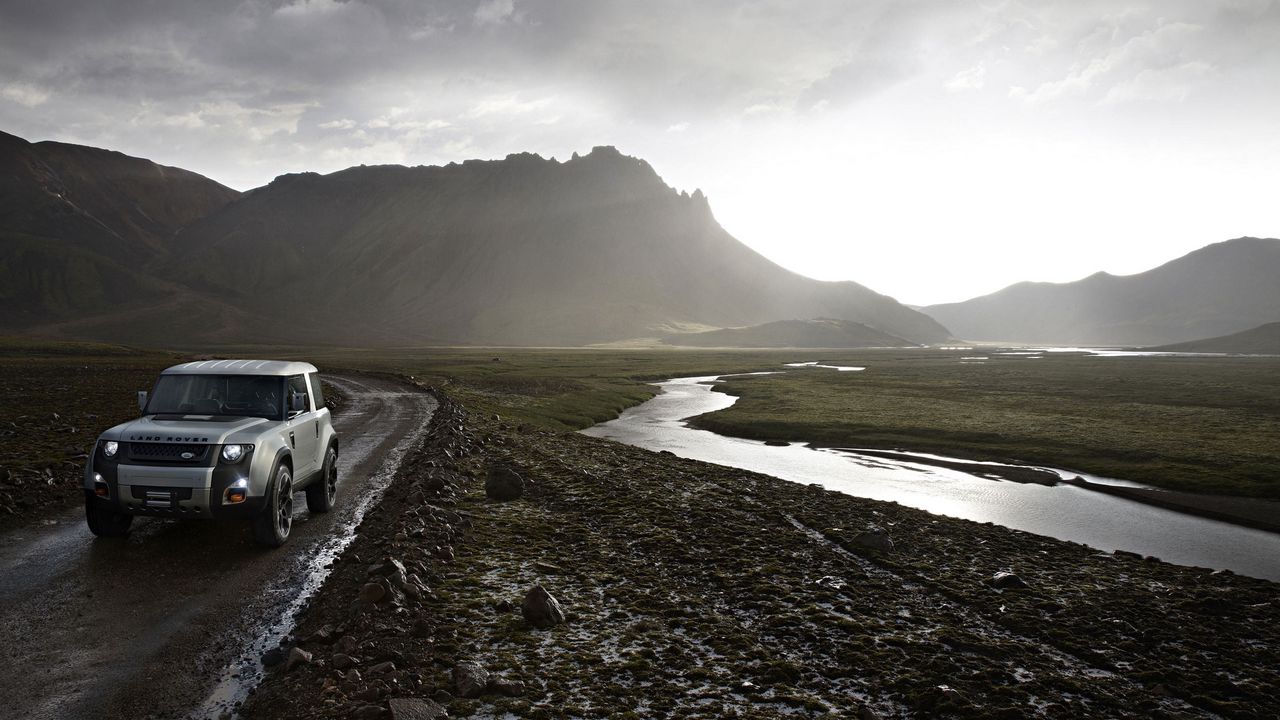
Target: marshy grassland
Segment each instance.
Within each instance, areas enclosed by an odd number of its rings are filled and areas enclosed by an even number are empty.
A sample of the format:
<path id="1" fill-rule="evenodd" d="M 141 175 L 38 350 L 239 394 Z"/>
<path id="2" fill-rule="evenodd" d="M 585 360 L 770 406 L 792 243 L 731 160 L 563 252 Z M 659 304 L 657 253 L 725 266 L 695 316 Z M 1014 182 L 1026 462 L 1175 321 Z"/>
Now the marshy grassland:
<path id="1" fill-rule="evenodd" d="M 990 349 L 968 348 L 963 350 L 759 351 L 584 350 L 435 350 L 367 355 L 345 352 L 322 358 L 336 364 L 408 374 L 447 391 L 469 408 L 556 430 L 577 430 L 608 419 L 655 394 L 651 383 L 674 377 L 785 370 L 784 374 L 730 378 L 719 389 L 741 398 L 732 408 L 695 419 L 696 426 L 724 434 L 762 440 L 803 441 L 825 446 L 915 450 L 981 460 L 1008 460 L 1049 465 L 1185 491 L 1280 499 L 1280 357 L 1094 357 L 1076 353 L 1046 353 L 1042 356 L 1002 355 Z M 867 367 L 863 372 L 840 372 L 822 368 L 783 368 L 784 363 L 815 360 L 828 364 Z"/>

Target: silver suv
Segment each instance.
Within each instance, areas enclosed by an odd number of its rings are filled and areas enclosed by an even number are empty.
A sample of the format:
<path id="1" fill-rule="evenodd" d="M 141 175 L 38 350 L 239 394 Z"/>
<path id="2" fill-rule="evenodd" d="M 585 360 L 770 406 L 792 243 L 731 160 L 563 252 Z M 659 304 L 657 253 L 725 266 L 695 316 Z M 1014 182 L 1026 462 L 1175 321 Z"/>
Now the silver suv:
<path id="1" fill-rule="evenodd" d="M 318 370 L 309 363 L 254 360 L 220 360 L 185 363 L 164 370 L 151 393 L 137 393 L 143 417 L 106 430 L 98 440 L 85 469 L 86 522 L 96 536 L 126 535 L 135 515 L 181 518 L 243 518 L 251 520 L 256 541 L 275 548 L 286 542 L 292 525 L 294 492 L 305 490 L 309 511 L 324 514 L 333 508 L 337 485 L 338 438 L 325 405 Z"/>

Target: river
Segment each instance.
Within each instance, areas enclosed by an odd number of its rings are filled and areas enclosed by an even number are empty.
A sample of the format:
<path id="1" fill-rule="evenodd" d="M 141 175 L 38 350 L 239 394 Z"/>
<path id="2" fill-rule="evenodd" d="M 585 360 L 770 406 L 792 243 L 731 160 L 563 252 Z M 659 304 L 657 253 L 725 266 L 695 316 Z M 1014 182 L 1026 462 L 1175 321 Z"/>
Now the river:
<path id="1" fill-rule="evenodd" d="M 678 456 L 761 473 L 802 484 L 814 483 L 850 495 L 894 502 L 939 514 L 995 524 L 1083 544 L 1107 551 L 1119 549 L 1157 557 L 1171 563 L 1228 570 L 1280 582 L 1280 535 L 1172 511 L 1068 485 L 1047 486 L 1003 481 L 914 461 L 908 453 L 897 459 L 863 455 L 851 450 L 815 449 L 798 442 L 785 447 L 725 436 L 687 426 L 686 419 L 730 407 L 738 398 L 712 390 L 720 376 L 675 378 L 659 384 L 661 393 L 648 401 L 624 411 L 620 417 L 581 431 L 588 435 L 615 440 L 654 451 L 667 450 Z M 1055 469 L 1063 477 L 1079 475 L 1090 481 L 1134 484 Z M 839 368 L 853 372 L 862 368 Z"/>

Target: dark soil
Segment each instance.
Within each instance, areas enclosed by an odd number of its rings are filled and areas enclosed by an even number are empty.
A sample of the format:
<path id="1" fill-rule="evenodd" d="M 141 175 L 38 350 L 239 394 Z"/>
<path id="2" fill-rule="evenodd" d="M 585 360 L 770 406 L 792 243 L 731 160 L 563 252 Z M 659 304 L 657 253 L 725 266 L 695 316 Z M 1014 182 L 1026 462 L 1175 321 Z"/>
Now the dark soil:
<path id="1" fill-rule="evenodd" d="M 312 659 L 271 673 L 242 711 L 249 718 L 389 718 L 392 699 L 420 698 L 438 702 L 453 717 L 957 717 L 1272 718 L 1280 704 L 1274 673 L 1280 662 L 1280 585 L 1231 574 L 1178 566 L 841 494 L 572 434 L 556 433 L 471 415 L 443 396 L 425 445 L 412 455 L 301 620 L 295 641 Z M 568 620 L 548 630 L 535 629 L 521 616 L 521 601 L 536 582 L 558 599 Z M 512 468 L 524 481 L 524 497 L 506 503 L 487 499 L 483 480 L 494 465 Z M 480 697 L 463 698 L 455 681 L 472 662 L 492 674 L 487 683 L 459 677 Z M 867 549 L 886 536 L 893 542 L 890 550 Z"/>
<path id="2" fill-rule="evenodd" d="M 18 357 L 0 356 L 0 470 L 0 530 L 31 523 L 83 502 L 83 477 L 86 458 L 101 431 L 137 416 L 136 391 L 151 388 L 159 371 L 178 361 L 170 357 L 148 354 L 137 355 L 68 357 Z"/>

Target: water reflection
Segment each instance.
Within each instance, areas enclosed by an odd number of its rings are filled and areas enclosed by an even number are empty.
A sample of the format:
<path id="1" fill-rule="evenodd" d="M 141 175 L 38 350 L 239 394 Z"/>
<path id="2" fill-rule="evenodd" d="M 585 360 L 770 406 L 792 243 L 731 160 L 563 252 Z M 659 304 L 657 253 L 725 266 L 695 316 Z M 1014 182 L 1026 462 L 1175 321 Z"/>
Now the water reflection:
<path id="1" fill-rule="evenodd" d="M 996 524 L 1081 543 L 1105 550 L 1124 549 L 1182 564 L 1222 568 L 1257 577 L 1280 580 L 1280 535 L 1187 515 L 1068 485 L 1047 486 L 994 480 L 958 470 L 927 465 L 923 454 L 904 453 L 891 457 L 861 455 L 856 449 L 812 449 L 802 444 L 772 446 L 688 427 L 684 421 L 690 417 L 727 408 L 737 399 L 711 389 L 721 375 L 673 379 L 660 385 L 662 393 L 645 403 L 626 410 L 619 418 L 584 430 L 584 434 L 606 438 L 653 450 L 666 450 L 683 457 L 759 472 L 800 483 L 814 483 L 851 495 L 895 502 L 940 514 Z"/>

